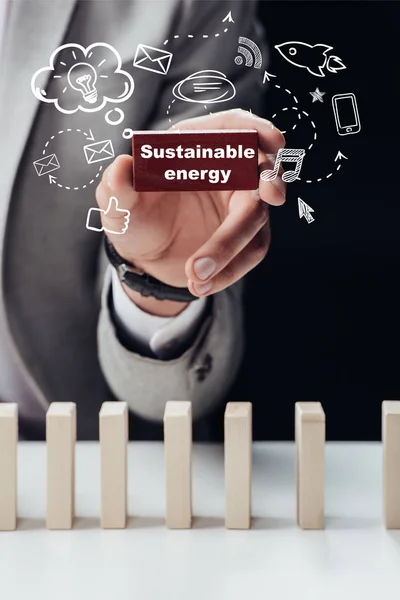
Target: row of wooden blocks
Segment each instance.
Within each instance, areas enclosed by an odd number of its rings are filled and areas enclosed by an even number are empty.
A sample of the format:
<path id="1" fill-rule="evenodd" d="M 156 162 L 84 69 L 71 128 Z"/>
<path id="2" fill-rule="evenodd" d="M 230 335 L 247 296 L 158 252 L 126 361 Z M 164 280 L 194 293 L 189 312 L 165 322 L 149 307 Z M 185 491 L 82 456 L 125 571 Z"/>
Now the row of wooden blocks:
<path id="1" fill-rule="evenodd" d="M 302 529 L 324 529 L 325 464 L 325 414 L 319 402 L 300 402 L 295 404 L 295 418 L 297 501 L 297 522 Z M 73 525 L 75 509 L 75 469 L 76 407 L 74 403 L 52 403 L 47 411 L 46 422 L 47 464 L 47 508 L 46 523 L 48 529 L 70 529 Z M 99 426 L 101 473 L 101 528 L 125 528 L 127 520 L 127 471 L 128 405 L 122 402 L 104 402 L 99 414 Z M 190 528 L 192 520 L 192 419 L 190 402 L 171 401 L 166 403 L 164 418 L 164 436 L 166 476 L 166 526 L 172 529 Z M 227 403 L 225 412 L 224 435 L 226 509 L 225 524 L 228 529 L 248 529 L 251 525 L 252 417 L 251 402 Z M 0 408 L 0 531 L 16 529 L 17 515 L 17 466 L 18 412 L 16 404 L 2 404 Z M 387 528 L 400 529 L 400 401 L 384 401 L 382 407 L 382 431 L 384 454 L 384 520 Z"/>

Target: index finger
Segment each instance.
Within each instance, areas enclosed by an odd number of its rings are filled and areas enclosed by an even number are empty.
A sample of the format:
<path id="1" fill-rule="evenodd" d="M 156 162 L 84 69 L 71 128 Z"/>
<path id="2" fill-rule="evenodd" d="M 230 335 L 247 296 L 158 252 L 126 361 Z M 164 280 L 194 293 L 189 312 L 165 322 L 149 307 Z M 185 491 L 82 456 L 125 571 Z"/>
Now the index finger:
<path id="1" fill-rule="evenodd" d="M 185 130 L 232 129 L 254 129 L 258 131 L 259 144 L 262 150 L 269 154 L 275 153 L 281 148 L 285 146 L 285 139 L 283 135 L 270 121 L 242 109 L 233 109 L 229 110 L 183 120 L 174 125 L 173 129 Z"/>

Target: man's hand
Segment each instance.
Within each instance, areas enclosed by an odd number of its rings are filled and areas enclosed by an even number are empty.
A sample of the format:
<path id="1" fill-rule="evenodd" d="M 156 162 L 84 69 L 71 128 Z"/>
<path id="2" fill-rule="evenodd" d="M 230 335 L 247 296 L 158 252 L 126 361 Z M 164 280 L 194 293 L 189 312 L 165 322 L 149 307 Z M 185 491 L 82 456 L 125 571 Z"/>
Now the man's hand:
<path id="1" fill-rule="evenodd" d="M 111 196 L 117 196 L 119 208 L 130 211 L 129 229 L 122 235 L 107 233 L 119 254 L 154 277 L 174 286 L 187 287 L 194 295 L 205 296 L 222 290 L 240 279 L 263 259 L 268 250 L 270 239 L 268 204 L 277 206 L 284 203 L 286 187 L 280 175 L 273 181 L 259 181 L 259 190 L 249 191 L 165 192 L 135 192 L 132 181 L 133 175 L 132 157 L 122 154 L 106 170 L 96 192 L 96 196 L 99 206 L 103 211 L 107 210 Z M 259 172 L 274 164 L 268 155 L 276 153 L 285 143 L 284 137 L 269 121 L 242 110 L 232 110 L 186 120 L 175 125 L 174 130 L 257 129 L 260 147 L 258 152 Z M 167 313 L 163 303 L 142 298 L 127 290 L 132 299 L 144 308 L 157 314 L 177 314 L 183 307 L 177 303 L 170 303 Z M 120 227 L 114 215 L 111 224 L 107 215 L 102 214 L 103 228 L 107 231 L 121 231 L 123 223 L 123 213 Z M 164 308 L 159 312 L 158 307 L 162 303 Z"/>

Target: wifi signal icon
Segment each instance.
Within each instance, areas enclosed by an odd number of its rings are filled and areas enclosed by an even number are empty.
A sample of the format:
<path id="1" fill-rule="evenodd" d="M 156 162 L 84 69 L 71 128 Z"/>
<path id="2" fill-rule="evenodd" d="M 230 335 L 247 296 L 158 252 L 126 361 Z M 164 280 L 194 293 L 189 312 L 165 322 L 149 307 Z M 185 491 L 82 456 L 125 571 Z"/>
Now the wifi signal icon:
<path id="1" fill-rule="evenodd" d="M 238 51 L 240 55 L 235 58 L 234 62 L 238 65 L 242 65 L 244 58 L 246 67 L 253 67 L 257 69 L 260 69 L 262 65 L 262 55 L 260 49 L 256 43 L 250 39 L 242 36 L 238 38 L 239 44 Z"/>

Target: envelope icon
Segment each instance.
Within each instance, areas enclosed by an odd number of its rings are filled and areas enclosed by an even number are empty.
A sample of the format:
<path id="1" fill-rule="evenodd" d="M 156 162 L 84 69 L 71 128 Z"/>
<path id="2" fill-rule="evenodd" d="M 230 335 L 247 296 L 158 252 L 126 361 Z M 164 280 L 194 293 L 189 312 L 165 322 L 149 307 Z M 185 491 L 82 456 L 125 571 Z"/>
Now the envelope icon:
<path id="1" fill-rule="evenodd" d="M 33 162 L 34 167 L 38 176 L 46 175 L 60 168 L 60 165 L 57 157 L 55 154 L 51 154 Z"/>
<path id="2" fill-rule="evenodd" d="M 113 146 L 111 140 L 104 140 L 106 141 L 96 142 L 91 144 L 85 145 L 83 149 L 85 154 L 86 160 L 88 164 L 91 164 L 114 158 L 114 151 Z"/>
<path id="3" fill-rule="evenodd" d="M 137 48 L 133 64 L 133 66 L 149 71 L 164 75 L 167 74 L 172 60 L 173 54 L 167 51 L 141 44 L 139 44 Z"/>

